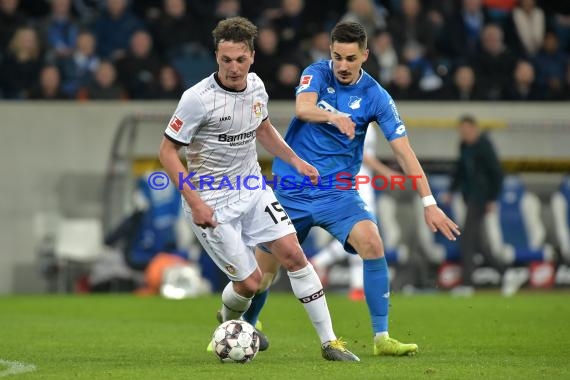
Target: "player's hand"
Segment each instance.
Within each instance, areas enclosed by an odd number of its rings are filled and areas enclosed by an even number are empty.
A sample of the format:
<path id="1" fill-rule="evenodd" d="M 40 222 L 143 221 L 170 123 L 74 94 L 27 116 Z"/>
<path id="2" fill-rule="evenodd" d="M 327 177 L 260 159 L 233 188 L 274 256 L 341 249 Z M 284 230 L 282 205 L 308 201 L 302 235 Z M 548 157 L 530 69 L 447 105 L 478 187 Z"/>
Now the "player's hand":
<path id="1" fill-rule="evenodd" d="M 292 164 L 298 172 L 300 174 L 306 177 L 308 177 L 313 185 L 318 185 L 319 172 L 316 168 L 300 158 L 297 157 L 292 160 Z"/>
<path id="2" fill-rule="evenodd" d="M 192 216 L 193 222 L 197 225 L 202 228 L 215 228 L 218 224 L 214 217 L 214 210 L 209 206 L 203 202 L 191 206 Z"/>
<path id="3" fill-rule="evenodd" d="M 355 137 L 355 130 L 356 124 L 348 117 L 343 115 L 337 114 L 331 114 L 330 119 L 330 123 L 336 126 L 340 131 L 340 132 L 344 134 L 351 140 Z"/>
<path id="4" fill-rule="evenodd" d="M 447 239 L 454 241 L 456 240 L 456 236 L 460 236 L 460 231 L 458 226 L 436 205 L 432 205 L 424 208 L 425 220 L 430 229 L 434 232 L 440 231 Z"/>

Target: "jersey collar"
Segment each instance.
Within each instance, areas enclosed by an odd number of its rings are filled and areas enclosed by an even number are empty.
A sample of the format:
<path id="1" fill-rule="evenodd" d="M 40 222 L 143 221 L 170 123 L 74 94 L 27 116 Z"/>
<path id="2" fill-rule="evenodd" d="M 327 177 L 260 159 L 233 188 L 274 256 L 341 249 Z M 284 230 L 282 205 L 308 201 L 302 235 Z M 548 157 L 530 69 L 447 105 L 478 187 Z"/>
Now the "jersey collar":
<path id="1" fill-rule="evenodd" d="M 346 86 L 352 86 L 357 84 L 360 82 L 364 75 L 364 71 L 361 67 L 358 80 L 355 83 L 347 85 L 341 84 L 341 85 Z M 334 74 L 334 70 L 332 60 L 333 59 L 329 60 L 329 67 L 333 73 L 333 76 L 338 83 L 338 80 Z M 340 84 L 340 81 L 339 83 Z"/>
<path id="2" fill-rule="evenodd" d="M 224 86 L 218 76 L 218 74 L 216 71 L 213 75 L 215 80 L 219 87 L 226 91 L 236 93 L 240 93 L 244 92 L 247 88 L 247 80 L 246 82 L 246 86 L 245 88 L 241 90 L 237 90 Z"/>

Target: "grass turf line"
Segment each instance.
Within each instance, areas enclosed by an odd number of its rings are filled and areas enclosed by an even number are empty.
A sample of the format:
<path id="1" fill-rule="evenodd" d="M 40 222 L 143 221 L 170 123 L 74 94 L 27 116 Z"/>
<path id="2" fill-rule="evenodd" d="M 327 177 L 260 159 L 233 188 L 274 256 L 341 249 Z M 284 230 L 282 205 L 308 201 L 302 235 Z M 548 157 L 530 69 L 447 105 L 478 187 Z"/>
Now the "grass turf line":
<path id="1" fill-rule="evenodd" d="M 293 379 L 314 376 L 330 379 L 342 378 L 363 379 L 371 378 L 418 379 L 547 379 L 569 378 L 570 334 L 570 293 L 523 293 L 507 300 L 496 294 L 482 294 L 466 299 L 437 295 L 391 298 L 390 331 L 392 336 L 403 341 L 419 343 L 420 352 L 415 358 L 372 357 L 371 333 L 366 304 L 349 302 L 344 296 L 327 295 L 337 335 L 349 342 L 349 348 L 362 358 L 360 363 L 330 363 L 320 358 L 318 339 L 309 322 L 300 303 L 290 294 L 272 294 L 262 314 L 264 329 L 271 341 L 271 349 L 258 355 L 253 362 L 245 365 L 219 363 L 211 353 L 205 352 L 205 347 L 216 325 L 215 314 L 220 302 L 219 295 L 184 301 L 171 301 L 159 298 L 138 298 L 131 296 L 16 296 L 0 297 L 0 359 L 36 364 L 36 372 L 16 375 L 15 379 L 170 379 L 256 378 Z"/>

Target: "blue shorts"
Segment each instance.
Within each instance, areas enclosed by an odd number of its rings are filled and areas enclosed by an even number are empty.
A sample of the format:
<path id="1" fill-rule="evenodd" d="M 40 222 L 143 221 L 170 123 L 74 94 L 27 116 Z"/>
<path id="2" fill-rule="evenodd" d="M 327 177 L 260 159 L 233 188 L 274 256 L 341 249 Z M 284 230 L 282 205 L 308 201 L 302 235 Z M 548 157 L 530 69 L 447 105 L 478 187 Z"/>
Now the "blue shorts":
<path id="1" fill-rule="evenodd" d="M 347 242 L 349 234 L 356 223 L 367 219 L 377 224 L 376 218 L 371 212 L 356 190 L 334 190 L 328 191 L 320 189 L 306 191 L 301 194 L 275 190 L 276 197 L 285 210 L 292 221 L 297 232 L 298 239 L 302 244 L 313 226 L 319 226 L 327 231 L 342 243 L 347 252 L 355 254 L 354 248 Z"/>

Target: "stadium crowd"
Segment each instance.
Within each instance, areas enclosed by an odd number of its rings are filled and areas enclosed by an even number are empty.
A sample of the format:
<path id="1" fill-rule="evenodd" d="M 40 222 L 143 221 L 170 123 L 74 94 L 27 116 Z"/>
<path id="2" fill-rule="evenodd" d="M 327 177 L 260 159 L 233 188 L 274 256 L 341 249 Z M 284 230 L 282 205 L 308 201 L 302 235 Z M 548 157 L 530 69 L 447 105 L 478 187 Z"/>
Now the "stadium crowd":
<path id="1" fill-rule="evenodd" d="M 263 78 L 271 99 L 293 99 L 301 68 L 316 60 L 329 58 L 329 30 L 340 19 L 358 21 L 368 30 L 370 55 L 364 68 L 386 88 L 396 100 L 502 100 L 557 101 L 570 99 L 570 2 L 557 0 L 331 0 L 324 1 L 282 0 L 163 0 L 0 0 L 0 99 L 174 99 L 178 99 L 183 90 L 216 69 L 210 32 L 218 20 L 237 15 L 251 19 L 259 28 L 255 59 L 252 69 Z"/>

